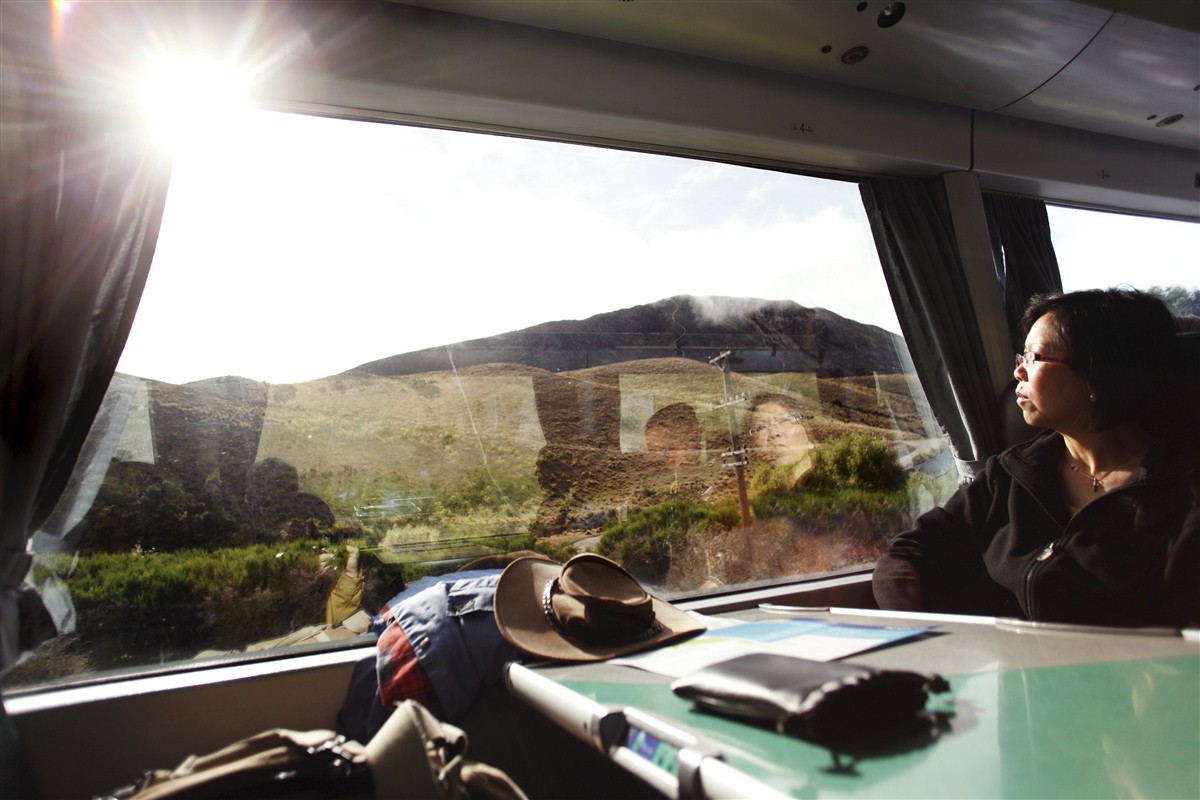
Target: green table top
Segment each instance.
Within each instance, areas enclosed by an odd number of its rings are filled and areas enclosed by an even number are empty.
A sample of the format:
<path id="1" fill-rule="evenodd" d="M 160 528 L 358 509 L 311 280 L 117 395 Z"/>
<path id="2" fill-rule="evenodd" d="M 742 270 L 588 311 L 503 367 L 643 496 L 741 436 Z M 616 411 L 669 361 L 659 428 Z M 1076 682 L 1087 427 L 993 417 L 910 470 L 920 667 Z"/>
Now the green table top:
<path id="1" fill-rule="evenodd" d="M 989 625 L 948 623 L 919 638 L 845 659 L 869 666 L 941 674 L 949 680 L 952 692 L 932 697 L 928 707 L 951 712 L 942 731 L 901 751 L 835 760 L 825 748 L 768 730 L 697 711 L 669 690 L 670 679 L 632 668 L 604 664 L 538 667 L 536 671 L 578 696 L 605 706 L 633 707 L 689 729 L 720 750 L 725 763 L 782 794 L 800 798 L 882 797 L 891 798 L 1103 798 L 1107 797 L 1200 798 L 1200 645 L 1180 637 L 999 629 Z M 856 624 L 900 624 L 895 619 L 848 619 Z"/>
<path id="2" fill-rule="evenodd" d="M 1200 798 L 1200 657 L 1183 656 L 1111 663 L 1020 669 L 949 677 L 953 712 L 948 729 L 935 739 L 908 751 L 844 760 L 838 771 L 829 750 L 767 730 L 691 710 L 690 703 L 673 695 L 665 683 L 560 680 L 564 687 L 601 704 L 630 705 L 685 725 L 718 747 L 728 764 L 785 794 L 800 798 L 878 797 L 947 797 L 1078 798 L 1129 797 Z"/>

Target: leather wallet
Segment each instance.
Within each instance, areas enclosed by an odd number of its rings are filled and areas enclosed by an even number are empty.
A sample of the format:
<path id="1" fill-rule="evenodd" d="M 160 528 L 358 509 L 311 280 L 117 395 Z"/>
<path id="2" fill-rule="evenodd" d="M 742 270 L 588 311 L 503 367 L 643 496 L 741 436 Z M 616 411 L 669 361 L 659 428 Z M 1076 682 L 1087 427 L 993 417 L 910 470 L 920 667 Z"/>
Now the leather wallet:
<path id="1" fill-rule="evenodd" d="M 768 653 L 754 653 L 713 664 L 674 682 L 671 688 L 677 695 L 692 700 L 698 710 L 774 727 L 779 732 L 834 748 L 846 749 L 868 740 L 875 741 L 912 729 L 912 723 L 922 719 L 929 694 L 948 691 L 949 685 L 940 676 L 895 670 L 882 670 L 835 662 L 824 662 Z"/>

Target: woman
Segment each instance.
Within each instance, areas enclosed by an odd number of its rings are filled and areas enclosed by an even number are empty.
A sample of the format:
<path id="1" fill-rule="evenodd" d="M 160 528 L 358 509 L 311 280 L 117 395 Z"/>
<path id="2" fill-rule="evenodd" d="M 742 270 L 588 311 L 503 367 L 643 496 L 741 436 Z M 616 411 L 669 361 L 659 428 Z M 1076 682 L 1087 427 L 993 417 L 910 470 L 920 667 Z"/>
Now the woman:
<path id="1" fill-rule="evenodd" d="M 1021 320 L 1026 334 L 1024 351 L 1016 356 L 1016 401 L 1026 422 L 1045 431 L 987 461 L 986 469 L 945 504 L 919 517 L 913 529 L 897 537 L 875 569 L 874 591 L 881 608 L 994 615 L 1036 620 L 1106 625 L 1200 627 L 1200 474 L 1194 409 L 1183 408 L 1180 398 L 1193 397 L 1174 382 L 1181 374 L 1175 355 L 1174 321 L 1165 306 L 1152 296 L 1132 291 L 1106 290 L 1035 296 Z"/>
<path id="2" fill-rule="evenodd" d="M 754 397 L 746 422 L 746 442 L 762 461 L 777 465 L 793 464 L 797 467 L 793 478 L 797 478 L 811 466 L 809 455 L 814 445 L 809 436 L 803 421 L 804 417 L 800 404 L 793 398 L 783 394 L 763 393 Z"/>

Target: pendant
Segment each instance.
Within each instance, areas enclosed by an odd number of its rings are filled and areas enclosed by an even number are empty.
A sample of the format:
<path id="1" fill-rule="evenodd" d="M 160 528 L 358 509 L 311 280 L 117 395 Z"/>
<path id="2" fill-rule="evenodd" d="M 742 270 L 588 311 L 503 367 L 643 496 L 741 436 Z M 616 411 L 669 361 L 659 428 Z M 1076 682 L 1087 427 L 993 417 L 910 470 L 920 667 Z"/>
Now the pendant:
<path id="1" fill-rule="evenodd" d="M 1092 476 L 1092 485 L 1093 493 L 1099 492 L 1102 487 L 1102 485 L 1099 480 Z"/>

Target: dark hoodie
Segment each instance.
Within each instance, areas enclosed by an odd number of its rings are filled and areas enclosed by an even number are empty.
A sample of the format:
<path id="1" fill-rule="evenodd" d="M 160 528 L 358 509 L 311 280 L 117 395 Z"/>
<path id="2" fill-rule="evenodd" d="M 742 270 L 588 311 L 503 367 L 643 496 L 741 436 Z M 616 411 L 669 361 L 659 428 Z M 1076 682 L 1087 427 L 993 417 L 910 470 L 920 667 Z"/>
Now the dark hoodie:
<path id="1" fill-rule="evenodd" d="M 921 610 L 1012 617 L 1041 621 L 1118 626 L 1199 627 L 1200 623 L 1200 475 L 1194 443 L 1177 442 L 1155 445 L 1127 483 L 1107 492 L 1071 516 L 1060 494 L 1057 466 L 1066 445 L 1059 433 L 1048 431 L 987 461 L 985 470 L 944 504 L 922 515 L 911 530 L 893 539 L 887 555 L 877 564 L 874 581 L 875 595 L 883 608 L 907 607 L 903 582 L 914 571 L 920 584 Z"/>

